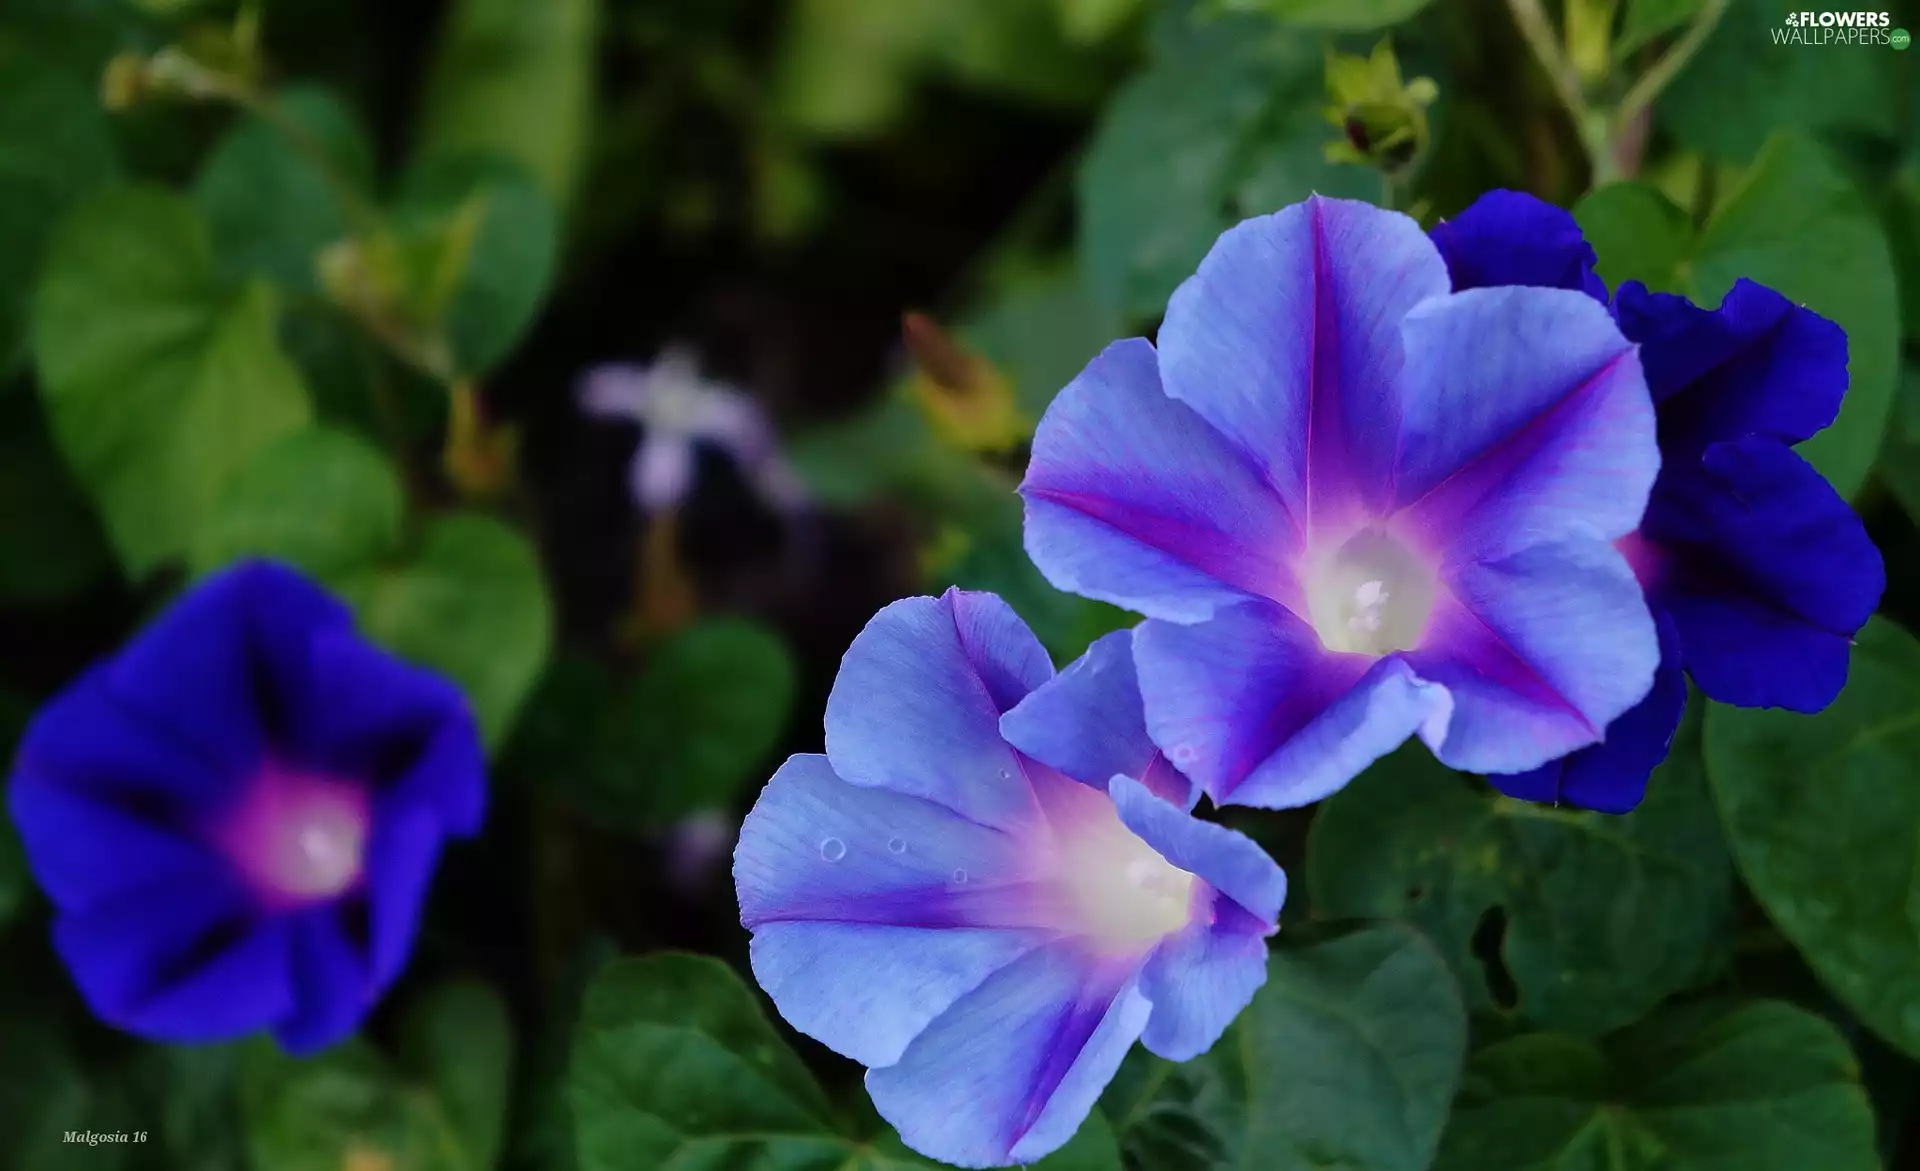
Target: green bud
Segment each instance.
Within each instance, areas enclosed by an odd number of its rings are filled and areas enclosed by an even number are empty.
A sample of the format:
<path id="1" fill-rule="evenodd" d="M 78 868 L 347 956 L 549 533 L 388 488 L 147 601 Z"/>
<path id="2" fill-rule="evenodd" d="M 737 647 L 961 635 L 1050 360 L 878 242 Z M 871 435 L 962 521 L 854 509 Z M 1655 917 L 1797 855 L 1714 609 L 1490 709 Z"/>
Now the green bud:
<path id="1" fill-rule="evenodd" d="M 1368 57 L 1329 51 L 1326 63 L 1326 79 L 1330 103 L 1324 111 L 1328 121 L 1342 130 L 1345 140 L 1328 144 L 1326 154 L 1331 161 L 1373 165 L 1390 174 L 1401 173 L 1417 159 L 1431 141 L 1426 109 L 1438 96 L 1437 84 L 1427 76 L 1404 81 L 1390 41 L 1382 40 Z"/>

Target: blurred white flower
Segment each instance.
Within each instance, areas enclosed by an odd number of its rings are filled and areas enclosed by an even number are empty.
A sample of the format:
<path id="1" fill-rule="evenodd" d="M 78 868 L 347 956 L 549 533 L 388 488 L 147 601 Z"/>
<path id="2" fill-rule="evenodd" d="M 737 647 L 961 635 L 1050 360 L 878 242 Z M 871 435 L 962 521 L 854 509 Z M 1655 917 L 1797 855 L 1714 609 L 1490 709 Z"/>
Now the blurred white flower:
<path id="1" fill-rule="evenodd" d="M 582 408 L 593 416 L 638 422 L 644 433 L 628 474 L 634 498 L 642 510 L 651 514 L 681 504 L 692 489 L 696 460 L 695 443 L 706 442 L 731 457 L 754 488 L 770 505 L 789 512 L 805 504 L 804 487 L 780 454 L 775 430 L 759 403 L 744 391 L 701 375 L 696 357 L 683 348 L 669 347 L 648 366 L 616 364 L 594 368 L 584 376 L 578 393 Z"/>

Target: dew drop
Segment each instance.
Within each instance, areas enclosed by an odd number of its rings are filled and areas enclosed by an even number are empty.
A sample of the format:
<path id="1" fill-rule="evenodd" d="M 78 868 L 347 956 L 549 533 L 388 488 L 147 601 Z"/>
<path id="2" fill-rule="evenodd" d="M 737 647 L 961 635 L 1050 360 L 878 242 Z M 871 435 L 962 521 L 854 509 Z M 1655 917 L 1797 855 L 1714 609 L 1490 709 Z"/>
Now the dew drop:
<path id="1" fill-rule="evenodd" d="M 999 777 L 1004 780 L 1011 779 L 1011 772 L 1006 769 L 1001 769 L 999 772 Z"/>
<path id="2" fill-rule="evenodd" d="M 967 870 L 963 868 L 956 868 L 952 873 L 952 881 L 956 884 L 964 884 L 968 882 L 969 878 Z"/>
<path id="3" fill-rule="evenodd" d="M 835 837 L 829 837 L 822 840 L 819 847 L 822 858 L 830 862 L 837 862 L 845 856 L 847 848 L 843 841 Z"/>
<path id="4" fill-rule="evenodd" d="M 906 842 L 900 838 L 896 837 L 889 840 L 887 847 L 890 852 L 897 855 L 904 854 L 907 848 Z"/>

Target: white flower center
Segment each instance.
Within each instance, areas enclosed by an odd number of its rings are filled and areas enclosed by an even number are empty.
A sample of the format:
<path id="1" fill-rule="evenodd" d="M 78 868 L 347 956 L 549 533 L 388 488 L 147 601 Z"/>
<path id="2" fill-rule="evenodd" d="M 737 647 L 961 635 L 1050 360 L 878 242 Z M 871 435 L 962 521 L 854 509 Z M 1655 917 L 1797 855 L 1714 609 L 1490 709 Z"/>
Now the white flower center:
<path id="1" fill-rule="evenodd" d="M 1195 876 L 1176 867 L 1121 823 L 1110 807 L 1106 817 L 1086 826 L 1063 846 L 1062 875 L 1082 929 L 1100 943 L 1122 952 L 1149 944 L 1185 927 L 1192 919 Z"/>
<path id="2" fill-rule="evenodd" d="M 1378 530 L 1368 529 L 1356 534 L 1332 554 L 1311 567 L 1305 577 L 1310 620 L 1324 647 L 1330 651 L 1378 656 L 1417 647 L 1424 634 L 1437 592 L 1437 575 L 1406 544 Z"/>

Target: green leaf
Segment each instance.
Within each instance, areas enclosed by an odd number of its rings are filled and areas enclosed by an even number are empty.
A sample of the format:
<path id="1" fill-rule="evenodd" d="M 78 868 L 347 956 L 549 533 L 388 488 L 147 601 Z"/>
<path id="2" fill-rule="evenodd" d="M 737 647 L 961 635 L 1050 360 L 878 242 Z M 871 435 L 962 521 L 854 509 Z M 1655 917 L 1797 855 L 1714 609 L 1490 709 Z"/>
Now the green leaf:
<path id="1" fill-rule="evenodd" d="M 1223 0 L 1220 6 L 1223 11 L 1261 12 L 1288 24 L 1337 31 L 1366 32 L 1396 25 L 1416 15 L 1430 4 L 1433 0 Z"/>
<path id="2" fill-rule="evenodd" d="M 600 770 L 627 791 L 626 803 L 654 824 L 668 823 L 698 811 L 727 807 L 746 785 L 762 778 L 760 769 L 786 729 L 797 690 L 797 669 L 786 643 L 768 629 L 740 618 L 708 619 L 676 633 L 653 650 L 640 677 L 613 705 Z"/>
<path id="3" fill-rule="evenodd" d="M 1627 0 L 1625 14 L 1612 50 L 1613 58 L 1618 62 L 1655 39 L 1684 25 L 1702 8 L 1704 0 Z"/>
<path id="4" fill-rule="evenodd" d="M 304 1061 L 289 1057 L 265 1040 L 248 1044 L 241 1059 L 240 1104 L 246 1132 L 250 1171 L 335 1171 L 358 1166 L 390 1167 L 395 1171 L 484 1171 L 479 1165 L 465 1162 L 433 1097 L 404 1088 L 375 1049 L 357 1038 Z"/>
<path id="5" fill-rule="evenodd" d="M 1694 229 L 1686 213 L 1650 184 L 1630 181 L 1613 183 L 1589 193 L 1573 208 L 1573 214 L 1598 257 L 1597 271 L 1612 290 L 1627 281 L 1639 281 L 1653 291 L 1683 292 L 1679 271 L 1694 243 Z"/>
<path id="6" fill-rule="evenodd" d="M 1733 892 L 1732 869 L 1715 822 L 1699 758 L 1699 720 L 1696 712 L 1683 724 L 1668 759 L 1651 777 L 1645 802 L 1632 814 L 1616 816 L 1539 805 L 1499 796 L 1479 782 L 1447 770 L 1421 745 L 1409 745 L 1374 766 L 1322 805 L 1311 829 L 1307 858 L 1308 902 L 1319 917 L 1402 917 L 1420 926 L 1439 944 L 1475 1011 L 1506 1008 L 1543 1027 L 1593 1034 L 1625 1024 L 1704 975 L 1718 954 Z"/>
<path id="7" fill-rule="evenodd" d="M 1920 364 L 1909 360 L 1905 367 L 1876 468 L 1878 477 L 1887 487 L 1909 517 L 1920 524 Z"/>
<path id="8" fill-rule="evenodd" d="M 90 1088 L 54 1026 L 48 1020 L 0 1019 L 0 1067 L 8 1072 L 0 1081 L 0 1165 L 22 1171 L 77 1171 L 84 1167 L 115 1166 L 122 1148 L 63 1142 L 67 1130 L 105 1129 L 98 1123 L 89 1126 Z"/>
<path id="9" fill-rule="evenodd" d="M 1848 335 L 1849 386 L 1838 421 L 1797 449 L 1845 496 L 1852 496 L 1864 481 L 1880 446 L 1895 391 L 1900 330 L 1898 293 L 1889 247 L 1878 220 L 1860 192 L 1825 151 L 1804 137 L 1783 133 L 1770 139 L 1742 182 L 1712 216 L 1696 245 L 1686 279 L 1688 293 L 1699 304 L 1716 304 L 1739 277 L 1751 278 L 1839 324 Z M 1862 52 L 1841 57 L 1895 56 Z"/>
<path id="10" fill-rule="evenodd" d="M 135 1125 L 150 1128 L 147 1141 L 151 1144 L 152 1166 L 189 1171 L 246 1171 L 245 1136 L 241 1121 L 238 1082 L 242 1046 L 231 1044 L 145 1047 L 117 1073 L 116 1086 L 124 1096 Z"/>
<path id="11" fill-rule="evenodd" d="M 22 353 L 31 290 L 47 242 L 62 214 L 79 197 L 120 177 L 120 166 L 108 124 L 96 94 L 86 84 L 29 54 L 7 59 L 0 69 L 0 374 L 12 368 Z"/>
<path id="12" fill-rule="evenodd" d="M 523 534 L 495 520 L 476 514 L 457 514 L 433 520 L 402 564 L 342 581 L 340 591 L 352 602 L 368 634 L 405 657 L 442 672 L 460 685 L 472 702 L 483 738 L 491 749 L 502 742 L 545 663 L 552 639 L 553 615 L 537 555 Z"/>
<path id="13" fill-rule="evenodd" d="M 309 87 L 288 90 L 276 99 L 280 122 L 250 116 L 230 130 L 203 164 L 192 192 L 209 224 L 217 253 L 227 271 L 240 277 L 263 276 L 289 288 L 311 291 L 317 289 L 316 258 L 325 247 L 348 237 L 354 228 L 345 202 L 353 198 L 369 208 L 373 170 L 372 147 L 350 111 L 328 91 Z"/>
<path id="14" fill-rule="evenodd" d="M 1071 261 L 1032 266 L 1007 277 L 982 309 L 962 322 L 961 333 L 1011 381 L 1016 401 L 1031 423 L 1039 419 L 1056 394 L 1113 341 L 1125 333 L 1125 322 L 1090 298 Z"/>
<path id="15" fill-rule="evenodd" d="M 1883 46 L 1776 44 L 1773 38 L 1788 31 L 1782 19 L 1788 9 L 1769 0 L 1732 0 L 1714 32 L 1655 104 L 1658 121 L 1683 144 L 1739 164 L 1754 157 L 1770 133 L 1785 129 L 1862 131 L 1891 138 L 1897 131 L 1900 55 Z"/>
<path id="16" fill-rule="evenodd" d="M 499 1159 L 513 1082 L 514 1040 L 506 1005 L 490 986 L 468 979 L 440 985 L 411 1005 L 402 1023 L 401 1062 L 413 1080 L 432 1089 L 460 1150 L 459 1165 L 479 1171 L 494 1167 Z"/>
<path id="17" fill-rule="evenodd" d="M 122 564 L 136 580 L 184 552 L 226 481 L 266 446 L 305 425 L 311 411 L 301 378 L 278 344 L 273 296 L 263 283 L 232 291 L 217 279 L 206 226 L 186 199 L 150 188 L 113 188 L 75 207 L 55 235 L 35 301 L 34 346 L 51 428 L 69 463 L 98 505 Z"/>
<path id="18" fill-rule="evenodd" d="M 574 1114 L 579 1171 L 628 1171 L 632 1168 L 697 1164 L 845 1171 L 890 1171 L 927 1166 L 916 1158 L 890 1156 L 836 1129 L 829 1103 L 804 1066 L 776 1034 L 752 992 L 724 963 L 706 957 L 660 953 L 616 962 L 601 970 L 590 986 L 575 1033 L 567 1087 Z"/>
<path id="19" fill-rule="evenodd" d="M 23 847 L 10 815 L 0 810 L 0 930 L 10 924 L 26 904 L 30 894 L 32 881 Z"/>
<path id="20" fill-rule="evenodd" d="M 596 34 L 601 0 L 551 0 L 530 4 L 515 0 L 459 0 L 448 6 L 427 83 L 418 139 L 422 158 L 446 158 L 485 153 L 513 159 L 531 171 L 554 204 L 568 204 L 578 178 L 590 128 L 596 71 Z"/>
<path id="21" fill-rule="evenodd" d="M 1729 841 L 1748 884 L 1775 924 L 1798 948 L 1825 984 L 1872 1028 L 1910 1054 L 1920 1055 L 1920 884 L 1914 880 L 1920 857 L 1920 655 L 1920 642 L 1892 623 L 1875 617 L 1856 638 L 1846 690 L 1818 716 L 1714 706 L 1707 719 L 1707 766 Z"/>
<path id="22" fill-rule="evenodd" d="M 1756 1002 L 1738 1006 L 1689 1006 L 1668 1010 L 1624 1034 L 1599 1043 L 1548 1034 L 1525 1035 L 1476 1052 L 1434 1171 L 1535 1171 L 1548 1167 L 1607 1171 L 1876 1171 L 1872 1114 L 1847 1044 L 1826 1021 L 1783 1003 Z"/>
<path id="23" fill-rule="evenodd" d="M 1173 288 L 1193 272 L 1220 232 L 1243 218 L 1276 210 L 1314 194 L 1379 200 L 1384 180 L 1373 168 L 1329 163 L 1323 149 L 1336 133 L 1323 120 L 1323 50 L 1319 39 L 1252 16 L 1230 15 L 1205 22 L 1164 43 L 1152 65 L 1132 78 L 1107 105 L 1082 164 L 1078 180 L 1079 244 L 1085 277 L 1099 302 L 1134 318 L 1159 316 Z"/>
<path id="24" fill-rule="evenodd" d="M 1268 982 L 1224 1038 L 1199 1060 L 1178 1065 L 1139 1051 L 1131 1055 L 1101 1103 L 1119 1133 L 1129 1167 L 1142 1171 L 1307 1171 L 1334 1166 L 1352 1171 L 1424 1171 L 1432 1159 L 1458 1081 L 1466 1046 L 1467 1017 L 1456 985 L 1434 947 L 1407 926 L 1371 925 L 1304 946 L 1280 948 L 1271 955 Z"/>
<path id="25" fill-rule="evenodd" d="M 384 558 L 400 546 L 405 507 L 403 489 L 388 460 L 376 449 L 355 435 L 321 426 L 290 434 L 268 448 L 229 481 L 197 534 L 189 559 L 195 574 L 204 574 L 249 554 L 273 557 L 329 582 L 338 582 Z"/>
<path id="26" fill-rule="evenodd" d="M 1848 334 L 1849 388 L 1838 420 L 1797 449 L 1844 495 L 1852 496 L 1865 481 L 1880 447 L 1895 389 L 1900 328 L 1897 289 L 1889 246 L 1873 210 L 1827 152 L 1804 137 L 1784 133 L 1773 139 L 1695 239 L 1683 214 L 1654 189 L 1637 183 L 1613 184 L 1586 197 L 1574 212 L 1598 252 L 1600 273 L 1611 283 L 1636 278 L 1657 289 L 1682 293 L 1701 306 L 1716 307 L 1739 278 L 1749 278 L 1838 323 Z"/>
<path id="27" fill-rule="evenodd" d="M 457 374 L 482 375 L 509 354 L 533 321 L 552 282 L 557 264 L 560 227 L 556 205 L 525 170 L 498 157 L 435 158 L 410 174 L 394 212 L 396 222 L 410 235 L 432 237 L 437 245 L 421 252 L 434 266 L 423 282 L 435 286 L 434 309 L 443 322 Z"/>
<path id="28" fill-rule="evenodd" d="M 0 540 L 0 603 L 35 605 L 59 601 L 93 585 L 112 572 L 113 558 L 98 520 L 72 474 L 47 437 L 32 395 L 0 396 Z"/>
<path id="29" fill-rule="evenodd" d="M 1062 27 L 1068 39 L 1076 44 L 1089 45 L 1104 39 L 1122 27 L 1142 7 L 1142 0 L 1056 0 Z"/>

